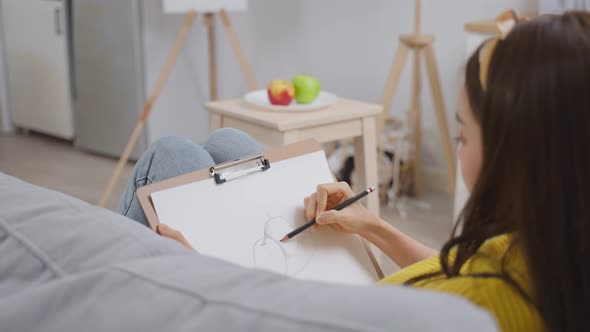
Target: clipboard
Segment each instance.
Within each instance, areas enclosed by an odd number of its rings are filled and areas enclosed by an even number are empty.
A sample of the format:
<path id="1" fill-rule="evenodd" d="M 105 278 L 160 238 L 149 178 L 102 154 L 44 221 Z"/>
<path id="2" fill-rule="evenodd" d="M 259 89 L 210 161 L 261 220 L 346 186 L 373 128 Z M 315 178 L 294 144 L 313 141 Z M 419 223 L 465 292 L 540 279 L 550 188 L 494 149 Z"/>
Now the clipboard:
<path id="1" fill-rule="evenodd" d="M 323 151 L 319 142 L 313 139 L 309 139 L 289 145 L 268 150 L 258 155 L 254 155 L 190 173 L 138 188 L 136 195 L 151 228 L 155 230 L 160 221 L 152 198 L 152 194 L 170 189 L 203 181 L 210 181 L 215 182 L 217 186 L 231 186 L 233 180 L 248 176 L 254 173 L 265 172 L 272 168 L 274 164 L 294 158 L 318 152 Z M 373 252 L 370 244 L 366 240 L 361 238 L 362 245 L 378 278 L 382 279 L 384 275 L 376 257 Z M 303 205 L 303 197 L 300 199 Z"/>

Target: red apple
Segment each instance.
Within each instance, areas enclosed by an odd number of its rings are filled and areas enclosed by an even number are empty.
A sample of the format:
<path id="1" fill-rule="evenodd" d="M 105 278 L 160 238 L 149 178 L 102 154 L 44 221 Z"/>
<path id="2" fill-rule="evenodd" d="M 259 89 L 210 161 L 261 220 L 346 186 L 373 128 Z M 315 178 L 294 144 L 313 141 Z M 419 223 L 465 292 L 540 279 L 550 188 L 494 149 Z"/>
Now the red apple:
<path id="1" fill-rule="evenodd" d="M 294 98 L 295 92 L 294 87 L 290 81 L 286 80 L 272 80 L 268 86 L 267 90 L 269 99 L 272 105 L 289 105 Z"/>

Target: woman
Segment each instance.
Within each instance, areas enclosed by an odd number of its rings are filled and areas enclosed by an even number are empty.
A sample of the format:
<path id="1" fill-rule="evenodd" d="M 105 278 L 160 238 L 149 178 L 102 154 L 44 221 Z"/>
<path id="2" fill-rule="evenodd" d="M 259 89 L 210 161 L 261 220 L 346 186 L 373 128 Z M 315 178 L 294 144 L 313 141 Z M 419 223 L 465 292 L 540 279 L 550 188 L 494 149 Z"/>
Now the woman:
<path id="1" fill-rule="evenodd" d="M 504 331 L 587 331 L 590 320 L 590 191 L 590 13 L 573 12 L 560 16 L 547 16 L 517 25 L 507 37 L 491 46 L 487 43 L 469 59 L 458 114 L 460 130 L 458 151 L 463 177 L 472 194 L 460 218 L 462 227 L 438 252 L 417 242 L 357 204 L 341 211 L 326 211 L 354 194 L 345 183 L 319 185 L 316 192 L 304 200 L 307 219 L 316 217 L 319 224 L 358 234 L 375 244 L 403 269 L 383 280 L 382 284 L 403 284 L 458 294 L 491 311 Z M 138 165 L 121 209 L 141 221 L 141 211 L 131 199 L 134 188 L 148 181 L 159 180 L 158 173 L 171 176 L 225 161 L 218 154 L 240 142 L 244 153 L 233 151 L 232 158 L 261 150 L 255 142 L 238 132 L 226 130 L 215 134 L 203 149 L 188 143 L 168 139 L 151 149 Z M 162 235 L 176 239 L 190 247 L 181 234 L 164 226 L 158 230 Z M 195 156 L 206 151 L 213 153 L 205 162 Z M 162 160 L 170 160 L 168 165 L 157 165 Z M 180 158 L 195 158 L 191 162 Z M 163 153 L 166 159 L 156 158 Z"/>

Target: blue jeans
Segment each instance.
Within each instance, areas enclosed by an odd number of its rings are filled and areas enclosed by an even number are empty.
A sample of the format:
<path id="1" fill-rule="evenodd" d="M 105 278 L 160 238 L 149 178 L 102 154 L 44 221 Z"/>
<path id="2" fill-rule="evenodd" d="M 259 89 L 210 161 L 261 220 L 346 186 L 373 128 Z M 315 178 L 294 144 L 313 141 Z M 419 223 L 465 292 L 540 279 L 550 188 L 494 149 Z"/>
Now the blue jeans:
<path id="1" fill-rule="evenodd" d="M 264 148 L 252 138 L 239 130 L 228 128 L 224 128 L 215 131 L 202 146 L 194 143 L 188 139 L 174 136 L 162 138 L 150 146 L 148 150 L 144 153 L 135 166 L 119 204 L 117 212 L 147 226 L 148 222 L 135 195 L 136 190 L 140 187 L 170 178 L 213 166 L 217 164 L 222 163 L 262 152 Z"/>

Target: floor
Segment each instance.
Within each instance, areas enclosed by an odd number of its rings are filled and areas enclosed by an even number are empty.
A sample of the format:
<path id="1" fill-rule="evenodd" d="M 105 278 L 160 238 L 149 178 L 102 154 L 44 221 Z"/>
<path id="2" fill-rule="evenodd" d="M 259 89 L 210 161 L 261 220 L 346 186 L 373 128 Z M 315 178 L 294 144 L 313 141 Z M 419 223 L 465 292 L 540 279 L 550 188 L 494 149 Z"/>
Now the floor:
<path id="1" fill-rule="evenodd" d="M 71 143 L 46 136 L 32 134 L 28 136 L 18 135 L 10 135 L 0 136 L 0 172 L 15 176 L 31 183 L 66 193 L 91 203 L 97 204 L 115 166 L 117 161 L 113 159 L 90 154 L 72 147 Z M 124 188 L 133 166 L 129 165 L 124 170 L 107 206 L 110 210 L 115 208 Z"/>
<path id="2" fill-rule="evenodd" d="M 94 204 L 98 202 L 106 184 L 117 162 L 115 159 L 102 157 L 73 148 L 70 143 L 49 137 L 33 134 L 28 136 L 20 135 L 12 135 L 0 136 L 0 172 L 12 175 L 34 184 L 63 192 Z M 438 193 L 425 193 L 421 199 L 430 209 L 425 209 L 408 204 L 409 208 L 407 219 L 402 218 L 396 209 L 382 207 L 381 216 L 399 229 L 420 241 L 434 248 L 440 248 L 450 234 L 452 209 L 452 202 L 448 194 Z M 133 167 L 130 163 L 125 169 L 107 207 L 114 210 Z M 395 266 L 386 259 L 380 257 L 384 271 L 388 273 L 396 270 Z"/>

